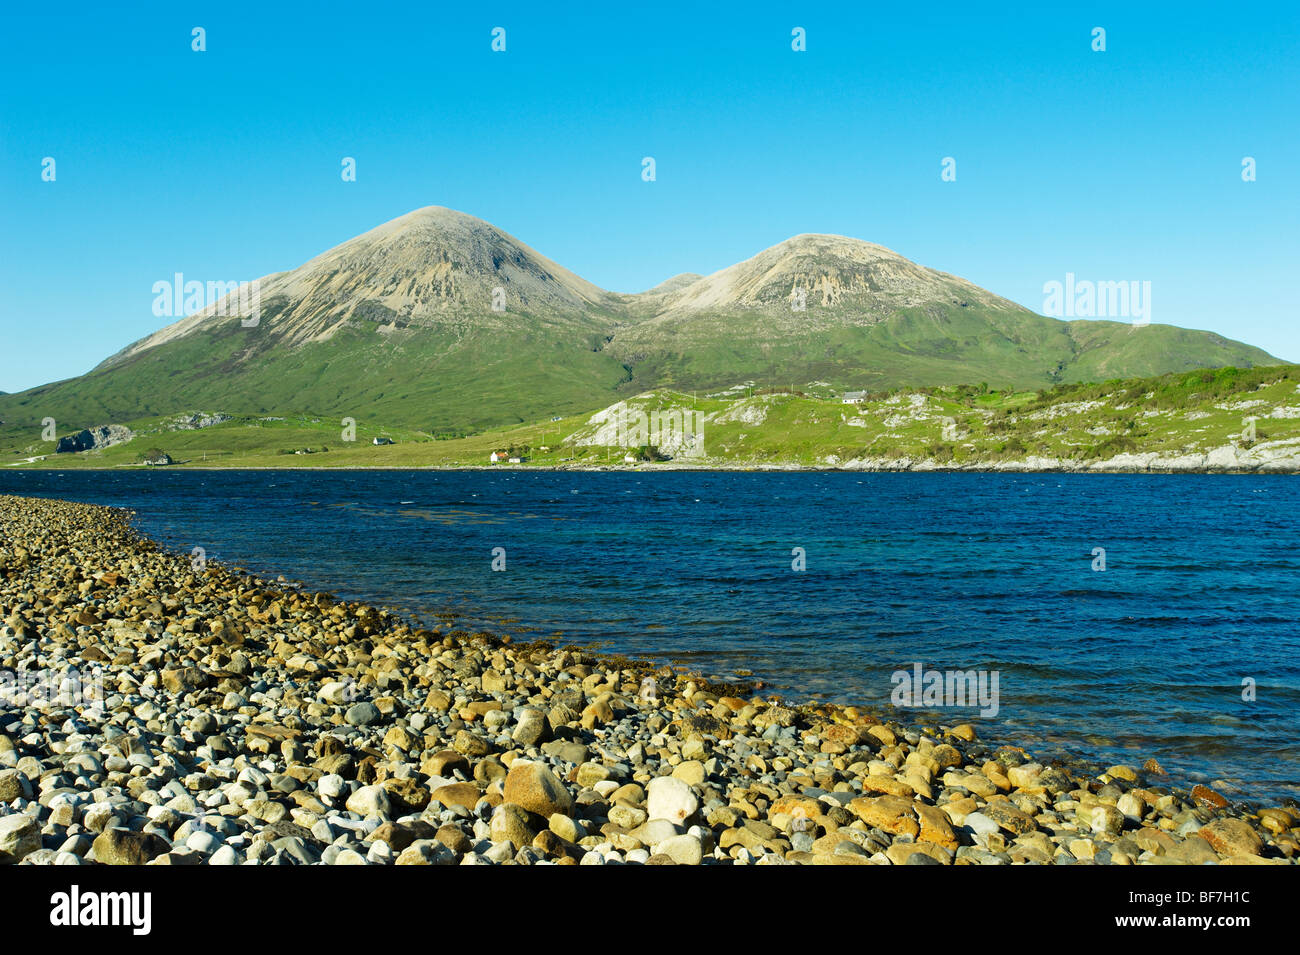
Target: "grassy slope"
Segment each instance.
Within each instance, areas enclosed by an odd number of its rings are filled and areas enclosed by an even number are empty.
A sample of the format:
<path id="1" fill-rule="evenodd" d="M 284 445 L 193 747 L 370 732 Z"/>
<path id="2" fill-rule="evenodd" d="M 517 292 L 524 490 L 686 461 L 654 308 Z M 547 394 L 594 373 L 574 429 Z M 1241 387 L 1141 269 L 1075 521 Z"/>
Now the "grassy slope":
<path id="1" fill-rule="evenodd" d="M 635 390 L 666 387 L 688 390 L 714 388 L 745 378 L 764 386 L 787 387 L 809 381 L 826 381 L 840 389 L 922 387 L 984 381 L 999 387 L 1036 389 L 1062 381 L 1093 381 L 1105 378 L 1148 375 L 1205 367 L 1277 364 L 1267 352 L 1209 333 L 1156 324 L 1140 328 L 1124 323 L 1097 321 L 1063 322 L 1021 311 L 945 305 L 897 311 L 886 321 L 864 326 L 828 321 L 814 310 L 799 314 L 753 312 L 740 315 L 699 315 L 644 323 L 619 332 L 609 349 L 633 369 Z"/>
<path id="2" fill-rule="evenodd" d="M 522 330 L 478 330 L 447 326 L 383 335 L 369 326 L 351 329 L 326 342 L 261 351 L 252 359 L 245 354 L 254 330 L 202 332 L 145 352 L 116 367 L 96 370 L 78 379 L 45 386 L 0 401 L 0 419 L 36 428 L 44 417 L 55 417 L 60 434 L 100 424 L 202 409 L 245 415 L 290 415 L 302 413 L 382 421 L 408 427 L 464 432 L 588 408 L 613 392 L 627 373 L 616 360 L 593 350 L 583 338 L 540 323 L 522 323 Z"/>
<path id="3" fill-rule="evenodd" d="M 988 391 L 977 386 L 898 390 L 871 395 L 856 408 L 842 403 L 826 388 L 819 394 L 686 394 L 661 390 L 631 403 L 648 411 L 666 407 L 690 408 L 709 417 L 704 428 L 707 466 L 790 464 L 822 467 L 855 459 L 930 459 L 955 466 L 989 465 L 1034 456 L 1084 462 L 1127 452 L 1198 453 L 1241 441 L 1246 416 L 1257 416 L 1256 441 L 1300 439 L 1300 365 L 1247 369 L 1226 368 L 1093 384 L 1060 384 L 1043 391 Z M 138 437 L 129 443 L 94 452 L 54 455 L 33 429 L 9 424 L 0 429 L 0 465 L 11 466 L 33 455 L 50 455 L 30 466 L 60 468 L 133 466 L 145 449 L 160 447 L 186 466 L 253 467 L 358 467 L 485 466 L 491 450 L 509 447 L 528 448 L 529 466 L 593 466 L 619 463 L 626 449 L 561 443 L 564 437 L 592 435 L 589 412 L 559 420 L 500 428 L 467 437 L 437 440 L 429 432 L 385 426 L 359 418 L 355 444 L 341 441 L 341 421 L 321 416 L 270 422 L 247 416 L 199 431 L 165 431 L 166 421 L 154 418 L 130 422 Z M 395 446 L 372 446 L 372 437 L 394 437 Z M 1295 417 L 1274 417 L 1277 408 L 1294 410 Z M 298 455 L 280 453 L 310 447 L 317 453 Z"/>
<path id="4" fill-rule="evenodd" d="M 855 414 L 852 407 L 785 396 L 763 398 L 766 415 L 761 425 L 723 424 L 707 430 L 707 450 L 733 462 L 764 463 L 791 462 L 813 467 L 859 459 L 929 459 L 953 466 L 989 465 L 1034 457 L 1080 462 L 1103 460 L 1122 453 L 1153 452 L 1164 455 L 1199 454 L 1228 444 L 1248 445 L 1241 440 L 1247 416 L 1255 415 L 1257 442 L 1300 438 L 1300 365 L 1239 370 L 1229 368 L 1092 384 L 1063 384 L 1041 392 L 986 392 L 968 388 L 906 390 L 871 396 Z M 1297 417 L 1272 418 L 1273 408 L 1292 408 Z M 945 437 L 945 419 L 952 420 L 952 431 Z"/>

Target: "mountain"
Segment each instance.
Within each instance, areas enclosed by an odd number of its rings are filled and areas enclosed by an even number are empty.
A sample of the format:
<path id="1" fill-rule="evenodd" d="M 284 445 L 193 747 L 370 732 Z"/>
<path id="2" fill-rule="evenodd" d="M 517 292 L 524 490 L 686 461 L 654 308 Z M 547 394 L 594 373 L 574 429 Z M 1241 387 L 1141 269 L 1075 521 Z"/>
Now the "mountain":
<path id="1" fill-rule="evenodd" d="M 882 246 L 842 236 L 809 234 L 793 237 L 747 260 L 685 285 L 645 293 L 629 305 L 641 320 L 619 332 L 607 348 L 632 370 L 635 381 L 686 389 L 705 388 L 747 377 L 760 383 L 787 386 L 822 380 L 854 391 L 986 382 L 1027 390 L 1054 384 L 1233 365 L 1246 367 L 1278 361 L 1261 350 L 1208 333 L 1163 325 L 1136 326 L 1112 321 L 1062 321 L 1044 317 L 958 277 L 923 267 Z"/>
<path id="2" fill-rule="evenodd" d="M 686 287 L 704 277 L 695 273 L 682 273 L 669 279 L 636 297 L 640 301 L 652 296 L 665 294 Z"/>
<path id="3" fill-rule="evenodd" d="M 582 279 L 484 221 L 443 207 L 430 207 L 402 216 L 328 251 L 293 270 L 260 279 L 261 300 L 274 306 L 263 336 L 250 336 L 253 355 L 279 345 L 297 346 L 325 342 L 357 325 L 388 335 L 406 330 L 474 327 L 478 330 L 512 328 L 514 313 L 521 312 L 539 319 L 582 327 L 591 316 L 610 306 L 617 298 Z M 212 306 L 132 345 L 99 367 L 114 367 L 147 350 L 213 326 L 217 309 Z M 501 311 L 492 310 L 494 290 L 501 289 Z"/>
<path id="4" fill-rule="evenodd" d="M 905 307 L 922 306 L 939 301 L 976 303 L 989 306 L 1018 308 L 964 280 L 917 265 L 889 249 L 865 241 L 834 235 L 804 234 L 779 243 L 742 262 L 673 289 L 659 286 L 670 294 L 662 306 L 666 316 L 722 310 L 727 311 L 758 309 L 788 313 L 796 306 L 800 291 L 806 310 L 834 310 L 859 324 L 872 324 Z"/>
<path id="5" fill-rule="evenodd" d="M 38 421 L 49 414 L 64 430 L 203 409 L 233 414 L 307 414 L 361 419 L 438 432 L 464 432 L 580 411 L 653 388 L 726 389 L 742 382 L 783 387 L 820 381 L 838 389 L 866 390 L 982 382 L 1020 388 L 1220 366 L 1277 363 L 1263 351 L 1205 332 L 1098 321 L 1064 322 L 1038 315 L 955 276 L 925 268 L 879 245 L 840 236 L 801 234 L 709 276 L 681 274 L 646 292 L 630 295 L 605 292 L 483 220 L 441 207 L 426 207 L 386 223 L 293 269 L 260 279 L 260 320 L 248 328 L 226 298 L 121 350 L 84 376 L 0 398 L 0 417 Z"/>
<path id="6" fill-rule="evenodd" d="M 233 413 L 314 413 L 402 423 L 430 430 L 473 429 L 496 423 L 529 420 L 558 409 L 590 407 L 592 395 L 611 395 L 628 373 L 616 360 L 598 351 L 619 320 L 618 296 L 600 290 L 492 225 L 451 210 L 433 206 L 400 217 L 326 252 L 294 270 L 259 279 L 261 306 L 258 325 L 248 328 L 224 299 L 122 350 L 81 378 L 33 389 L 10 402 L 64 423 L 113 421 L 204 409 Z M 499 288 L 502 311 L 492 308 Z"/>

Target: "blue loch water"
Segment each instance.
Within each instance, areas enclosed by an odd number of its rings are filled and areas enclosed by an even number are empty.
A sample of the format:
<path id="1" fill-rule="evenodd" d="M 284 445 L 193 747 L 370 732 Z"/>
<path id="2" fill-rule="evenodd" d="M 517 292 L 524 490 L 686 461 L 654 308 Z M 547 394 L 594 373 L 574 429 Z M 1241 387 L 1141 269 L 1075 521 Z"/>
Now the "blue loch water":
<path id="1" fill-rule="evenodd" d="M 1300 481 L 1288 476 L 1210 476 L 668 472 L 200 471 L 0 472 L 0 492 L 52 496 L 132 508 L 141 530 L 180 552 L 203 546 L 209 558 L 400 609 L 433 625 L 437 613 L 454 612 L 459 627 L 513 632 L 687 665 L 721 680 L 748 674 L 779 694 L 889 708 L 895 670 L 997 670 L 998 715 L 983 718 L 975 707 L 926 708 L 946 722 L 975 721 L 985 739 L 1018 743 L 1035 752 L 1135 764 L 1153 756 L 1180 781 L 1216 782 L 1232 794 L 1271 799 L 1300 796 L 1300 635 L 1295 608 L 1300 574 Z M 505 548 L 505 570 L 493 571 L 493 549 Z M 1243 700 L 1243 680 L 1255 681 L 1255 700 Z M 1096 547 L 1105 549 L 1105 570 L 1094 570 Z M 793 569 L 801 547 L 806 569 Z"/>

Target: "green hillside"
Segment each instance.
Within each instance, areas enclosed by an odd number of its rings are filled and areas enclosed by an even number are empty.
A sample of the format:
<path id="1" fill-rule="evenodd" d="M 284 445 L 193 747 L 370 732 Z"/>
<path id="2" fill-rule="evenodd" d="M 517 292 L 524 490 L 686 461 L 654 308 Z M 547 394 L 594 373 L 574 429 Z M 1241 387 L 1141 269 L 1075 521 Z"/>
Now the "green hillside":
<path id="1" fill-rule="evenodd" d="M 588 408 L 616 394 L 628 372 L 612 357 L 594 351 L 593 336 L 582 337 L 521 318 L 519 329 L 434 327 L 383 334 L 371 326 L 350 327 L 325 342 L 250 351 L 250 339 L 261 330 L 227 326 L 208 329 L 129 357 L 120 365 L 101 367 L 80 378 L 47 385 L 0 400 L 0 419 L 34 425 L 52 416 L 62 431 L 206 407 L 241 415 L 320 414 L 382 420 L 401 426 L 467 431 Z"/>
<path id="2" fill-rule="evenodd" d="M 692 315 L 667 322 L 650 322 L 622 330 L 609 347 L 633 373 L 624 390 L 636 392 L 652 388 L 713 389 L 747 378 L 764 387 L 790 387 L 820 380 L 842 390 L 930 387 L 984 380 L 1000 388 L 1035 389 L 1061 382 L 1092 381 L 1223 366 L 1247 367 L 1278 362 L 1264 351 L 1208 333 L 1163 325 L 1136 326 L 1108 321 L 1062 322 L 1021 310 L 1007 312 L 978 306 L 935 305 L 900 310 L 886 321 L 863 325 L 767 312 Z"/>
<path id="3" fill-rule="evenodd" d="M 968 468 L 1215 470 L 1300 470 L 1300 365 L 1228 368 L 1097 383 L 1062 383 L 1040 391 L 998 390 L 984 384 L 878 391 L 848 405 L 837 391 L 824 384 L 793 393 L 736 386 L 724 392 L 690 394 L 660 389 L 622 403 L 632 416 L 671 409 L 698 416 L 704 455 L 655 463 L 653 449 L 620 441 L 612 429 L 618 406 L 463 436 L 405 428 L 358 416 L 354 441 L 343 441 L 342 420 L 323 415 L 241 416 L 201 429 L 179 428 L 175 419 L 155 417 L 126 422 L 136 435 L 130 441 L 95 451 L 56 454 L 32 429 L 7 423 L 0 428 L 0 467 L 138 467 L 145 452 L 156 448 L 170 454 L 179 467 L 485 467 L 493 450 L 509 450 L 527 460 L 496 467 L 729 467 Z M 394 440 L 392 445 L 373 445 L 376 437 Z M 638 462 L 623 464 L 630 453 Z"/>
<path id="4" fill-rule="evenodd" d="M 1110 322 L 1061 322 L 1028 313 L 991 315 L 984 310 L 937 306 L 901 312 L 885 322 L 865 327 L 831 322 L 798 324 L 763 313 L 702 317 L 652 328 L 620 327 L 611 345 L 598 332 L 518 317 L 513 327 L 437 326 L 382 333 L 369 324 L 350 326 L 327 341 L 292 347 L 253 348 L 250 340 L 261 331 L 229 323 L 160 345 L 78 378 L 0 398 L 0 419 L 30 428 L 53 416 L 61 432 L 206 407 L 237 415 L 310 414 L 381 421 L 404 428 L 468 433 L 598 407 L 655 388 L 706 391 L 749 380 L 757 387 L 804 388 L 816 381 L 838 390 L 880 390 L 902 387 L 936 387 L 983 380 L 998 389 L 1034 389 L 1057 384 L 1221 366 L 1246 367 L 1277 362 L 1263 351 L 1207 333 L 1160 325 L 1136 327 Z"/>

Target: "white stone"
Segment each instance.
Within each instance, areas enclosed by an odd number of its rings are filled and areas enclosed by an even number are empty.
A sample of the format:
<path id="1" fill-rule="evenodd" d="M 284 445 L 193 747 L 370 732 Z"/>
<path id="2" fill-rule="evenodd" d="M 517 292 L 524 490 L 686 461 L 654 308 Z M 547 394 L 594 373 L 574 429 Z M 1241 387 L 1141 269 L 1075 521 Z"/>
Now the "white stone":
<path id="1" fill-rule="evenodd" d="M 680 780 L 670 777 L 658 777 L 650 782 L 647 793 L 647 807 L 650 820 L 665 819 L 679 826 L 698 809 L 698 800 L 689 786 Z"/>
<path id="2" fill-rule="evenodd" d="M 221 845 L 212 855 L 209 860 L 209 865 L 238 865 L 242 863 L 242 858 L 236 850 L 228 845 Z"/>
<path id="3" fill-rule="evenodd" d="M 0 817 L 0 862 L 7 863 L 17 862 L 27 855 L 40 849 L 42 845 L 40 827 L 31 817 L 21 814 Z"/>
<path id="4" fill-rule="evenodd" d="M 185 840 L 185 845 L 191 849 L 204 854 L 213 854 L 222 844 L 220 837 L 210 831 L 200 830 L 191 833 Z"/>
<path id="5" fill-rule="evenodd" d="M 387 815 L 391 809 L 390 801 L 387 792 L 382 786 L 375 785 L 361 787 L 349 797 L 345 804 L 347 809 L 364 817 L 375 815 Z"/>
<path id="6" fill-rule="evenodd" d="M 1132 793 L 1124 793 L 1117 801 L 1116 808 L 1129 820 L 1136 823 L 1140 822 L 1145 812 L 1145 804 L 1142 798 Z"/>
<path id="7" fill-rule="evenodd" d="M 966 815 L 964 825 L 978 835 L 987 835 L 998 832 L 1000 828 L 997 822 L 980 812 L 973 812 Z"/>
<path id="8" fill-rule="evenodd" d="M 653 847 L 655 854 L 667 855 L 679 864 L 688 865 L 700 865 L 703 857 L 703 848 L 699 839 L 692 835 L 684 834 L 671 837 Z"/>
<path id="9" fill-rule="evenodd" d="M 509 841 L 502 841 L 492 845 L 483 855 L 488 859 L 496 863 L 501 864 L 506 862 L 513 858 L 515 851 Z"/>
<path id="10" fill-rule="evenodd" d="M 266 786 L 269 782 L 269 778 L 268 774 L 253 766 L 248 766 L 239 773 L 238 780 L 242 783 L 247 783 L 259 788 Z"/>
<path id="11" fill-rule="evenodd" d="M 331 799 L 337 798 L 342 792 L 347 783 L 343 777 L 337 774 L 329 774 L 321 777 L 317 782 L 318 793 L 323 797 Z"/>
<path id="12" fill-rule="evenodd" d="M 351 685 L 345 682 L 333 681 L 323 685 L 319 692 L 318 697 L 325 702 L 335 705 L 340 705 L 346 702 L 351 694 Z"/>
<path id="13" fill-rule="evenodd" d="M 88 830 L 96 832 L 102 830 L 106 822 L 113 814 L 113 806 L 107 802 L 100 802 L 92 805 L 83 812 L 83 823 Z"/>

